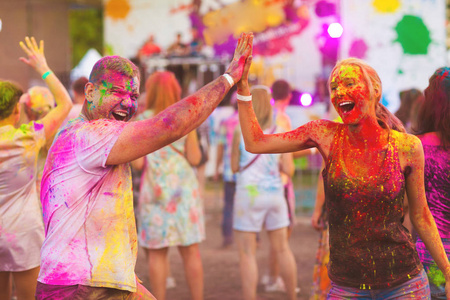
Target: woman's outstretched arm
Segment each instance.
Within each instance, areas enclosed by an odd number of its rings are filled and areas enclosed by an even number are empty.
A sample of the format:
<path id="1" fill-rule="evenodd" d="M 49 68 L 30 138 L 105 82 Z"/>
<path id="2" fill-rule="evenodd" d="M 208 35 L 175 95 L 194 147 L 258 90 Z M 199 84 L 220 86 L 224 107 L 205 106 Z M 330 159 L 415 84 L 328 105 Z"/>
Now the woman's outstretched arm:
<path id="1" fill-rule="evenodd" d="M 26 54 L 27 58 L 21 56 L 20 60 L 30 66 L 41 76 L 48 86 L 55 99 L 57 106 L 48 113 L 41 121 L 44 126 L 44 128 L 46 139 L 51 139 L 66 118 L 72 107 L 72 102 L 68 92 L 53 72 L 48 67 L 44 53 L 44 43 L 41 39 L 39 46 L 34 37 L 25 37 L 25 43 L 20 42 L 20 46 Z"/>

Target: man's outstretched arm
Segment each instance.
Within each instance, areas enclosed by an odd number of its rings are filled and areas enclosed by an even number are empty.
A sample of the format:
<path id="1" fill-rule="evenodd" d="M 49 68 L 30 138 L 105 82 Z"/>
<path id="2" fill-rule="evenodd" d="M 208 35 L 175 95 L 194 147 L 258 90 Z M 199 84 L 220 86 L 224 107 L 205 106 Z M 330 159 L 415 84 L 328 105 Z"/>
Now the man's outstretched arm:
<path id="1" fill-rule="evenodd" d="M 129 162 L 163 147 L 175 141 L 196 128 L 208 117 L 221 101 L 233 85 L 240 80 L 245 65 L 252 61 L 247 59 L 252 52 L 253 33 L 247 34 L 243 33 L 241 36 L 236 47 L 233 59 L 226 71 L 234 81 L 232 85 L 223 75 L 203 87 L 193 94 L 172 105 L 154 117 L 150 119 L 137 122 L 132 122 L 126 125 L 112 149 L 107 159 L 106 165 L 114 165 Z"/>

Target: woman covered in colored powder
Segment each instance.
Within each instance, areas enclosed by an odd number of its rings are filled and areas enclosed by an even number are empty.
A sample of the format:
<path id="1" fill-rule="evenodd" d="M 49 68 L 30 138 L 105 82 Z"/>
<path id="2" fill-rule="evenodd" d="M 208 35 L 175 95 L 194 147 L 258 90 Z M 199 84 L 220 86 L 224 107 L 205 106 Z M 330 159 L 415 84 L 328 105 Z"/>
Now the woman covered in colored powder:
<path id="1" fill-rule="evenodd" d="M 268 233 L 270 243 L 280 267 L 281 275 L 285 284 L 288 299 L 296 299 L 297 276 L 295 259 L 290 249 L 287 236 L 290 222 L 287 203 L 284 194 L 284 188 L 279 168 L 290 177 L 295 172 L 292 153 L 257 155 L 245 151 L 241 133 L 238 128 L 234 133 L 231 157 L 231 165 L 233 172 L 237 172 L 235 201 L 233 219 L 233 227 L 235 231 L 235 237 L 239 250 L 242 287 L 244 299 L 249 300 L 256 299 L 256 292 L 258 277 L 258 273 L 256 261 L 256 235 L 264 226 Z M 284 130 L 274 123 L 273 112 L 270 102 L 270 92 L 267 87 L 255 86 L 252 90 L 255 100 L 253 104 L 257 121 L 263 132 L 268 134 Z"/>
<path id="2" fill-rule="evenodd" d="M 244 79 L 239 82 L 238 88 L 240 123 L 247 150 L 254 153 L 267 153 L 290 152 L 315 147 L 320 151 L 326 164 L 323 174 L 329 227 L 330 259 L 328 271 L 332 286 L 327 299 L 351 299 L 355 298 L 378 299 L 414 297 L 421 299 L 429 299 L 430 291 L 427 277 L 418 256 L 410 233 L 402 226 L 403 216 L 403 198 L 407 193 L 412 223 L 447 281 L 446 288 L 448 300 L 450 297 L 450 265 L 433 218 L 427 206 L 423 176 L 424 169 L 422 145 L 417 137 L 393 129 L 402 127 L 400 122 L 379 102 L 382 92 L 381 81 L 375 70 L 360 60 L 351 58 L 339 62 L 333 69 L 329 79 L 329 86 L 332 103 L 343 120 L 343 124 L 325 120 L 312 121 L 287 133 L 267 134 L 262 131 L 253 112 L 248 81 Z"/>
<path id="3" fill-rule="evenodd" d="M 8 81 L 0 81 L 0 226 L 0 299 L 11 299 L 11 276 L 14 282 L 18 299 L 34 299 L 40 263 L 40 249 L 44 239 L 44 228 L 38 195 L 36 189 L 37 168 L 38 152 L 55 133 L 72 107 L 70 96 L 59 80 L 50 70 L 45 60 L 43 42 L 38 46 L 34 38 L 25 37 L 25 43 L 19 44 L 29 57 L 20 59 L 33 68 L 45 81 L 56 100 L 57 106 L 39 121 L 33 121 L 15 128 L 19 121 L 20 109 L 19 99 L 23 92 L 17 85 Z"/>
<path id="4" fill-rule="evenodd" d="M 191 292 L 192 300 L 203 299 L 203 269 L 199 251 L 199 244 L 205 237 L 205 233 L 202 202 L 200 198 L 198 183 L 192 166 L 199 163 L 201 155 L 197 134 L 194 130 L 184 137 L 169 145 L 147 155 L 133 162 L 133 167 L 143 169 L 137 214 L 139 244 L 146 250 L 148 262 L 152 292 L 158 300 L 165 299 L 166 287 L 166 279 L 168 275 L 168 251 L 170 246 L 177 246 L 185 266 L 186 276 Z M 147 79 L 146 86 L 147 107 L 153 109 L 148 109 L 139 117 L 143 119 L 151 118 L 181 99 L 181 88 L 172 72 L 155 72 Z"/>
<path id="5" fill-rule="evenodd" d="M 450 255 L 450 68 L 447 67 L 436 70 L 429 80 L 429 85 L 425 90 L 425 99 L 421 107 L 416 121 L 418 136 L 422 143 L 424 151 L 425 163 L 425 190 L 426 196 L 431 213 L 435 221 L 448 258 Z M 439 269 L 426 247 L 424 242 L 420 237 L 415 244 L 421 261 L 427 273 L 430 284 L 431 294 L 432 299 L 446 299 L 445 290 L 445 277 Z"/>

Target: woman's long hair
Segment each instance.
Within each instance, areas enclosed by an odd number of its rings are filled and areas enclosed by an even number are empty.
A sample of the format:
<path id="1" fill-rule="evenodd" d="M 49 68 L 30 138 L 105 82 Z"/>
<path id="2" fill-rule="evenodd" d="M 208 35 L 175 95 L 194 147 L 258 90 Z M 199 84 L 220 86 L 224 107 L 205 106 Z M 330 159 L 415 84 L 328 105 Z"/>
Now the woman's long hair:
<path id="1" fill-rule="evenodd" d="M 356 66 L 360 68 L 369 91 L 370 98 L 376 100 L 376 105 L 375 109 L 377 121 L 381 127 L 390 130 L 394 130 L 405 133 L 406 131 L 401 121 L 396 117 L 380 102 L 382 93 L 382 85 L 381 80 L 376 72 L 373 68 L 363 61 L 359 59 L 355 58 L 348 58 L 338 62 L 333 69 L 329 77 L 328 82 L 328 87 L 331 96 L 330 85 L 332 76 L 336 70 L 342 66 L 347 65 L 351 65 Z M 375 89 L 378 89 L 379 91 L 378 95 L 376 95 Z"/>
<path id="2" fill-rule="evenodd" d="M 255 86 L 251 88 L 251 92 L 253 99 L 252 103 L 255 114 L 257 119 L 260 126 L 263 130 L 268 128 L 272 125 L 273 121 L 273 110 L 271 104 L 271 98 L 270 89 L 265 86 Z"/>
<path id="3" fill-rule="evenodd" d="M 436 70 L 429 80 L 429 84 L 424 93 L 425 99 L 419 110 L 417 118 L 417 126 L 413 129 L 416 134 L 423 134 L 431 132 L 437 132 L 440 134 L 442 146 L 447 149 L 450 145 L 450 68 L 446 67 L 443 67 Z"/>
<path id="4" fill-rule="evenodd" d="M 181 88 L 175 76 L 172 72 L 166 71 L 157 71 L 151 75 L 147 80 L 145 85 L 146 89 L 146 97 L 147 109 L 153 109 L 155 115 L 162 111 L 171 105 L 177 102 L 181 99 Z"/>

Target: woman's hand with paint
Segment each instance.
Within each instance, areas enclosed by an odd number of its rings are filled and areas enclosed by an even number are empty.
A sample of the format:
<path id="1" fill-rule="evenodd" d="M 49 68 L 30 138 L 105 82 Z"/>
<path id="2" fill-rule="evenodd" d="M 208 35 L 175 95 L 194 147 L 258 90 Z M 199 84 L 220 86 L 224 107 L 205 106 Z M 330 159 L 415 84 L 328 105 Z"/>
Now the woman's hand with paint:
<path id="1" fill-rule="evenodd" d="M 236 82 L 240 81 L 243 74 L 245 68 L 249 68 L 251 64 L 251 58 L 253 43 L 253 33 L 242 33 L 240 38 L 238 39 L 238 43 L 235 50 L 234 54 L 233 59 L 226 71 L 233 79 L 235 83 Z M 247 75 L 248 77 L 248 70 Z"/>
<path id="2" fill-rule="evenodd" d="M 20 60 L 30 66 L 38 72 L 41 76 L 50 70 L 47 64 L 46 59 L 44 53 L 44 41 L 41 40 L 39 46 L 38 46 L 36 41 L 34 37 L 28 38 L 30 37 L 25 37 L 25 43 L 21 41 L 20 46 L 26 54 L 27 54 L 28 58 L 22 57 L 19 58 Z"/>

